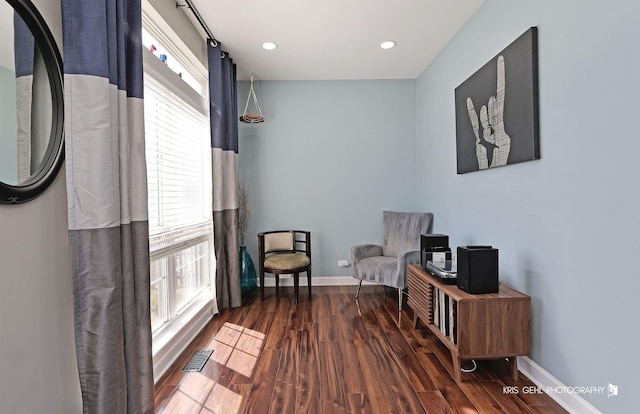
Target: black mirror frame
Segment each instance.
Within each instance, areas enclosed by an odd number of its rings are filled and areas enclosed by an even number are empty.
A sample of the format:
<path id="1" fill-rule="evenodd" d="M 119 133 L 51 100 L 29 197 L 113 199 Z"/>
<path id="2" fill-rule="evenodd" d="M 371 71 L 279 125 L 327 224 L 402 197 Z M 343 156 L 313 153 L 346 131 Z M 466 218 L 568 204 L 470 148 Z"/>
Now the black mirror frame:
<path id="1" fill-rule="evenodd" d="M 43 57 L 49 78 L 52 100 L 52 121 L 50 137 L 46 152 L 37 172 L 32 175 L 29 179 L 15 186 L 0 182 L 0 203 L 9 204 L 15 204 L 24 203 L 34 199 L 43 193 L 54 180 L 62 165 L 64 158 L 64 108 L 63 85 L 63 65 L 62 58 L 54 38 L 46 23 L 31 0 L 6 0 L 8 4 L 16 10 L 30 29 Z"/>

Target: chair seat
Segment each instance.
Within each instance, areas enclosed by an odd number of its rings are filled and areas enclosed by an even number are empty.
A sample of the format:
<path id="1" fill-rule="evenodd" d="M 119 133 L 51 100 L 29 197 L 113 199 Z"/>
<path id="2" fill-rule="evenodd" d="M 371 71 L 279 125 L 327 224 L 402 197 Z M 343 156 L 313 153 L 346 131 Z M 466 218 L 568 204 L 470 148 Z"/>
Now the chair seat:
<path id="1" fill-rule="evenodd" d="M 306 255 L 290 253 L 284 253 L 280 254 L 275 254 L 268 257 L 264 260 L 264 264 L 265 268 L 273 269 L 274 270 L 289 271 L 303 268 L 310 265 L 310 259 Z"/>
<path id="2" fill-rule="evenodd" d="M 399 277 L 398 270 L 398 261 L 396 257 L 376 256 L 361 260 L 358 264 L 358 276 L 363 280 L 370 281 L 396 288 L 406 288 L 405 280 Z"/>

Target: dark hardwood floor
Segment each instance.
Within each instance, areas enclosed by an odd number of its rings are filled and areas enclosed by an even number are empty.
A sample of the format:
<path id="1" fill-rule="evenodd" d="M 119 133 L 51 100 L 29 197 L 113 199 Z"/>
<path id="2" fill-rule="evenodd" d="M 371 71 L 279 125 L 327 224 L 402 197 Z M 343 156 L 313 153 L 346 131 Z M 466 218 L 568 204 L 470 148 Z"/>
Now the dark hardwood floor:
<path id="1" fill-rule="evenodd" d="M 280 288 L 280 297 L 275 296 L 275 288 L 266 288 L 265 301 L 260 301 L 257 291 L 246 298 L 244 307 L 224 310 L 215 317 L 156 386 L 156 412 L 164 414 L 203 413 L 272 413 L 489 413 L 562 413 L 566 412 L 546 394 L 503 393 L 504 386 L 535 386 L 522 374 L 516 383 L 512 380 L 505 360 L 479 361 L 476 372 L 463 375 L 463 383 L 457 384 L 451 375 L 452 365 L 449 350 L 421 325 L 415 330 L 412 326 L 413 312 L 405 304 L 399 328 L 397 324 L 397 294 L 394 290 L 378 286 L 363 286 L 358 305 L 354 300 L 355 286 L 314 287 L 311 301 L 307 300 L 306 289 L 301 289 L 299 305 L 294 302 L 292 288 Z M 213 353 L 202 372 L 181 372 L 196 349 L 214 349 Z"/>

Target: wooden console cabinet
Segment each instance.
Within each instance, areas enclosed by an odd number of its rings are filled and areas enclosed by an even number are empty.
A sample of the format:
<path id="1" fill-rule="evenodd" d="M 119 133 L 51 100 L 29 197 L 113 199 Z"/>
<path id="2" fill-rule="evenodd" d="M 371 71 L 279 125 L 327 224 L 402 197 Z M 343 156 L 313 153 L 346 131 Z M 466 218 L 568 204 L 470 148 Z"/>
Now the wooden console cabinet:
<path id="1" fill-rule="evenodd" d="M 462 382 L 461 368 L 461 360 L 509 358 L 512 376 L 516 381 L 518 376 L 516 357 L 530 355 L 530 297 L 502 284 L 498 293 L 486 294 L 469 294 L 459 289 L 454 285 L 445 285 L 436 278 L 424 271 L 420 265 L 408 265 L 408 304 L 414 311 L 414 327 L 421 320 L 440 340 L 451 352 L 456 382 Z"/>

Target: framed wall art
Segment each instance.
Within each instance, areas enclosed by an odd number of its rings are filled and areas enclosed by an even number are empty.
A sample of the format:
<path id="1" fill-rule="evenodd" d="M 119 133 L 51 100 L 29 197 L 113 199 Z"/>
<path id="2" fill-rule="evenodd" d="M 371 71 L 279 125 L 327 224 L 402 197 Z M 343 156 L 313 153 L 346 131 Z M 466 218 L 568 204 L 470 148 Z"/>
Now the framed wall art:
<path id="1" fill-rule="evenodd" d="M 538 52 L 537 27 L 532 27 L 455 89 L 456 137 L 457 172 L 459 174 L 503 166 L 538 159 L 540 158 L 539 139 L 538 78 Z"/>

